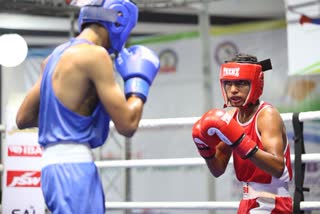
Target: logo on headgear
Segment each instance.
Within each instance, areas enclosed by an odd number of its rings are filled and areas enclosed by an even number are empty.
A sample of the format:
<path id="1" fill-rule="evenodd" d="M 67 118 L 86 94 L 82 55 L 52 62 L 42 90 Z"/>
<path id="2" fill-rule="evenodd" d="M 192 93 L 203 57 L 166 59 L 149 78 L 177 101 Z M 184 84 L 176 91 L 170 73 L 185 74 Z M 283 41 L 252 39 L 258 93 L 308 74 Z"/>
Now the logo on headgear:
<path id="1" fill-rule="evenodd" d="M 240 68 L 238 67 L 234 68 L 230 68 L 224 67 L 223 70 L 223 76 L 233 76 L 238 77 L 239 75 Z"/>

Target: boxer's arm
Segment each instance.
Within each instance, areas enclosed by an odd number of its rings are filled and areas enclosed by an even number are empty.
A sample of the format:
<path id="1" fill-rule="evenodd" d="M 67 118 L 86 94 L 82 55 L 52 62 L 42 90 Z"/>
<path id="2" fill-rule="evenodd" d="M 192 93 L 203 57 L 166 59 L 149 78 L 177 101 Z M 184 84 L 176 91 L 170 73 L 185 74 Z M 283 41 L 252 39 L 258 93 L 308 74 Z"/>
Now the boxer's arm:
<path id="1" fill-rule="evenodd" d="M 50 57 L 50 54 L 41 64 L 41 69 L 38 80 L 37 81 L 30 90 L 27 94 L 19 108 L 16 117 L 16 124 L 19 129 L 38 127 L 38 117 L 40 105 L 40 89 L 43 72 L 46 65 Z"/>
<path id="2" fill-rule="evenodd" d="M 207 118 L 208 114 L 204 114 L 199 120 L 195 122 L 192 128 L 192 134 L 193 140 L 197 148 L 199 153 L 205 160 L 208 167 L 210 171 L 213 176 L 218 177 L 224 173 L 226 169 L 232 153 L 232 149 L 220 140 L 220 139 L 217 135 L 209 136 L 206 130 L 205 131 L 201 125 L 203 120 L 209 119 L 211 118 Z"/>
<path id="3" fill-rule="evenodd" d="M 216 152 L 215 157 L 210 159 L 206 159 L 206 164 L 210 171 L 213 176 L 218 177 L 222 175 L 225 171 L 229 162 L 232 153 L 232 149 L 229 146 L 222 142 L 220 142 L 216 147 Z"/>
<path id="4" fill-rule="evenodd" d="M 112 61 L 110 57 L 102 47 L 93 47 L 89 54 L 87 54 L 84 58 L 88 64 L 85 65 L 87 69 L 86 74 L 87 76 L 94 84 L 101 102 L 110 116 L 118 132 L 124 136 L 131 137 L 134 133 L 138 127 L 139 122 L 141 118 L 143 107 L 143 102 L 140 98 L 133 96 L 129 97 L 127 101 L 125 96 L 119 85 L 117 83 L 115 79 L 115 73 L 113 69 Z"/>
<path id="5" fill-rule="evenodd" d="M 18 110 L 16 117 L 16 124 L 19 129 L 23 129 L 27 128 L 38 127 L 38 117 L 40 101 L 40 87 L 42 76 L 42 71 L 37 81 L 27 94 L 24 99 Z"/>
<path id="6" fill-rule="evenodd" d="M 259 149 L 250 159 L 256 166 L 270 174 L 276 177 L 280 177 L 282 174 L 285 166 L 284 157 L 284 152 L 287 142 L 287 138 L 285 132 L 285 127 L 279 112 L 273 107 L 268 107 L 260 112 L 257 120 L 258 126 L 258 130 L 261 135 L 261 139 L 263 146 L 263 150 Z M 269 125 L 272 124 L 272 126 Z"/>

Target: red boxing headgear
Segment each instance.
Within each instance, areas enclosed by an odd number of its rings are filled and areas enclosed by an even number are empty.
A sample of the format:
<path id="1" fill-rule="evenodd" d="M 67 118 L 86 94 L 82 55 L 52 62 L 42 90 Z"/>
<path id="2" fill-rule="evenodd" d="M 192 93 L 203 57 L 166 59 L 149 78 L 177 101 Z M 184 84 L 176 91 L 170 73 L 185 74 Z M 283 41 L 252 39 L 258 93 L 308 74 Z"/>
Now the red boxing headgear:
<path id="1" fill-rule="evenodd" d="M 244 62 L 228 62 L 221 65 L 220 74 L 220 81 L 222 92 L 224 99 L 224 103 L 225 101 L 224 107 L 225 107 L 229 106 L 229 102 L 224 88 L 223 81 L 230 80 L 228 81 L 241 80 L 248 80 L 250 83 L 250 90 L 245 102 L 243 105 L 245 108 L 248 104 L 252 103 L 256 103 L 260 96 L 262 95 L 264 82 L 264 74 L 262 70 L 262 66 L 259 64 L 253 64 L 249 62 L 248 63 Z"/>

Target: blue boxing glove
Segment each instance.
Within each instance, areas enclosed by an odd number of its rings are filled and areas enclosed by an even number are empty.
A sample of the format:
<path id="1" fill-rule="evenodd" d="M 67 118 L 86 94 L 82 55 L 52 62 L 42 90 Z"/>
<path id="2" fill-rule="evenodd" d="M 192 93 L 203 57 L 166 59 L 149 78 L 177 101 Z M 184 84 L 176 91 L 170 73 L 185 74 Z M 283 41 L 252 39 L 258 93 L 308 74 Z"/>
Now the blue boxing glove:
<path id="1" fill-rule="evenodd" d="M 144 102 L 146 102 L 149 90 L 149 86 L 150 87 L 160 67 L 160 61 L 157 55 L 151 50 L 144 46 L 139 45 L 135 45 L 127 49 L 123 48 L 119 53 L 115 60 L 115 65 L 116 69 L 124 80 L 124 88 L 125 94 L 127 98 L 133 95 L 140 97 Z"/>

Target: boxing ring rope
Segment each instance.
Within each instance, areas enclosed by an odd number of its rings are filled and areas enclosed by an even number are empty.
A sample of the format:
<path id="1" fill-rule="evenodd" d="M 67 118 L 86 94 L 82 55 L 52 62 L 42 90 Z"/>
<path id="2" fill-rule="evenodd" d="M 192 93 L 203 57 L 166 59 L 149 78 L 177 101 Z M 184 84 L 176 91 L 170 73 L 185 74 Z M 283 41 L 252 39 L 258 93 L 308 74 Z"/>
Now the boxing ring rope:
<path id="1" fill-rule="evenodd" d="M 208 210 L 233 210 L 238 209 L 239 202 L 222 201 L 210 202 L 195 202 L 191 201 L 185 202 L 174 202 L 106 202 L 106 206 L 107 210 L 141 209 L 173 209 Z M 163 167 L 186 166 L 205 166 L 205 161 L 201 158 L 174 158 L 170 159 L 155 159 L 133 160 L 118 160 L 96 161 L 95 162 L 98 168 L 124 168 L 147 167 Z M 192 126 L 199 117 L 188 117 L 184 118 L 177 118 L 155 119 L 142 119 L 139 125 L 139 130 L 144 129 L 146 130 L 151 129 L 158 129 L 158 130 L 187 127 Z M 311 111 L 309 112 L 301 112 L 299 115 L 299 122 L 320 119 L 320 111 Z M 300 201 L 300 209 L 305 211 L 312 210 L 320 210 L 320 201 Z M 320 162 L 320 154 L 316 153 L 311 154 L 302 154 L 302 163 L 309 163 Z M 284 121 L 291 121 L 294 113 L 285 113 L 280 115 Z M 0 131 L 4 132 L 6 128 L 2 125 L 0 125 Z M 292 162 L 295 160 L 295 156 L 291 155 Z M 0 164 L 0 171 L 3 172 L 3 166 Z M 114 126 L 111 122 L 111 129 L 114 129 Z"/>
<path id="2" fill-rule="evenodd" d="M 189 166 L 205 166 L 206 164 L 203 158 L 172 158 L 170 159 L 154 159 L 132 160 L 121 160 L 101 161 L 97 161 L 95 162 L 98 168 L 129 168 L 152 167 L 166 167 Z M 302 162 L 305 163 L 313 163 L 320 162 L 320 154 L 318 153 L 314 153 L 312 154 L 306 154 L 302 155 Z M 295 158 L 295 155 L 291 155 L 291 162 L 294 162 Z M 232 158 L 229 162 L 229 164 L 232 164 Z"/>
<path id="3" fill-rule="evenodd" d="M 106 204 L 107 210 L 112 210 L 135 209 L 164 209 L 187 210 L 185 209 L 192 210 L 237 210 L 239 206 L 239 202 L 222 201 L 212 202 L 196 202 L 189 201 L 185 202 L 107 202 Z M 300 203 L 300 208 L 305 211 L 320 210 L 320 201 L 304 201 Z"/>
<path id="4" fill-rule="evenodd" d="M 201 117 L 183 117 L 179 118 L 175 118 L 155 119 L 142 119 L 139 125 L 139 130 L 142 129 L 161 129 L 166 128 L 170 129 L 175 128 L 180 128 L 184 126 L 186 127 L 191 126 L 195 123 L 196 120 L 200 118 Z M 310 111 L 308 112 L 301 112 L 299 115 L 299 119 L 301 122 L 306 121 L 318 119 L 320 119 L 320 111 Z M 282 113 L 281 116 L 284 121 L 291 121 L 294 113 Z"/>

